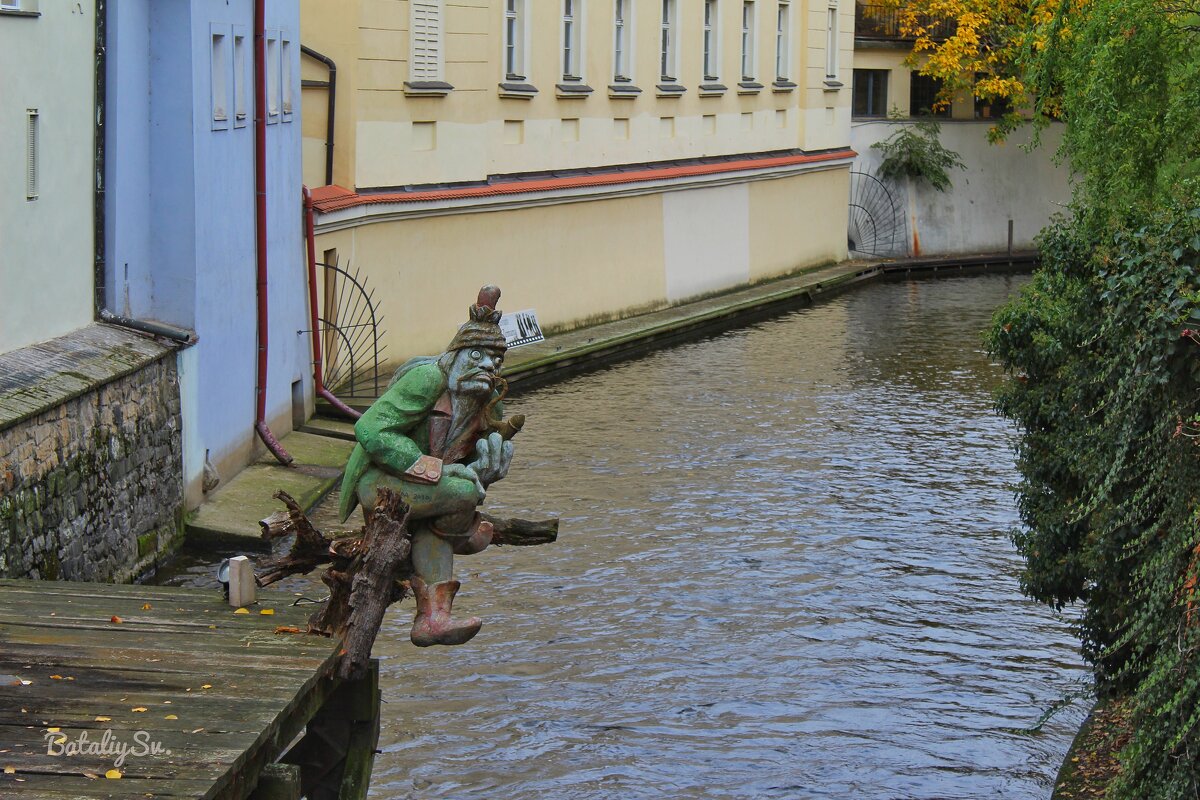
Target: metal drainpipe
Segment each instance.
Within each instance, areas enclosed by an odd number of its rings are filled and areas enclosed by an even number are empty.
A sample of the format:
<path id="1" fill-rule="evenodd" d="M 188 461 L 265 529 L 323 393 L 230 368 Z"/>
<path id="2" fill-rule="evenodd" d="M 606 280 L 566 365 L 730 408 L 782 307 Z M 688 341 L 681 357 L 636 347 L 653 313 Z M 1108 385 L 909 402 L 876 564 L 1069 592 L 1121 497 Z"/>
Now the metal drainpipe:
<path id="1" fill-rule="evenodd" d="M 317 304 L 316 263 L 314 224 L 314 212 L 311 193 L 306 185 L 303 190 L 308 267 L 309 297 L 315 390 L 317 394 L 328 402 L 338 411 L 351 419 L 359 419 L 361 413 L 349 407 L 327 389 L 323 383 L 323 371 L 322 348 L 319 330 Z"/>
<path id="2" fill-rule="evenodd" d="M 106 307 L 106 210 L 106 150 L 105 143 L 107 84 L 106 79 L 108 6 L 106 0 L 97 0 L 95 15 L 95 69 L 96 73 L 94 131 L 95 146 L 94 228 L 94 312 L 96 319 L 111 324 L 170 339 L 185 344 L 194 344 L 197 338 L 193 332 L 164 323 L 139 320 L 117 315 Z"/>
<path id="3" fill-rule="evenodd" d="M 327 56 L 309 47 L 302 44 L 301 49 L 302 53 L 321 62 L 326 66 L 328 71 L 327 93 L 327 130 L 325 176 L 325 185 L 333 185 L 333 173 L 335 126 L 336 91 L 337 68 L 334 61 Z"/>
<path id="4" fill-rule="evenodd" d="M 257 315 L 257 365 L 255 430 L 273 456 L 286 467 L 294 461 L 270 430 L 265 420 L 268 367 L 268 270 L 266 194 L 266 119 L 265 0 L 255 0 L 254 9 L 255 77 L 255 181 L 256 229 Z"/>

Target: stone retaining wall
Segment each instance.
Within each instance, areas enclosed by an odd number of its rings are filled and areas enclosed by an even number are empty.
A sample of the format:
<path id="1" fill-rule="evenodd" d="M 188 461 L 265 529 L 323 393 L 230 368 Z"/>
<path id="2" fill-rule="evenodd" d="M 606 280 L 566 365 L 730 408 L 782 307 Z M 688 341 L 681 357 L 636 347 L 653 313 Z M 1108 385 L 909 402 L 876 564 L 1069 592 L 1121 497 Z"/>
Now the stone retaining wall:
<path id="1" fill-rule="evenodd" d="M 0 576 L 98 581 L 127 581 L 153 568 L 179 541 L 183 498 L 180 401 L 175 351 L 158 343 L 101 326 L 91 326 L 65 345 L 61 340 L 0 357 L 0 388 Z M 19 407 L 33 394 L 39 395 L 36 406 Z"/>

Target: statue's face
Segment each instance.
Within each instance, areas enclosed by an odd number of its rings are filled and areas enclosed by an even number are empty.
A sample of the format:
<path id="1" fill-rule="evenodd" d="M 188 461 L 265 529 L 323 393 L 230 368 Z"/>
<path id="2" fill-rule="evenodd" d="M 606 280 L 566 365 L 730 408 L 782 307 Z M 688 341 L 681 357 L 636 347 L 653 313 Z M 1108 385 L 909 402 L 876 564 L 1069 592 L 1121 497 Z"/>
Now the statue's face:
<path id="1" fill-rule="evenodd" d="M 490 395 L 493 389 L 503 361 L 503 354 L 495 349 L 483 347 L 463 348 L 457 352 L 451 366 L 448 377 L 448 387 L 450 391 L 458 393 Z"/>

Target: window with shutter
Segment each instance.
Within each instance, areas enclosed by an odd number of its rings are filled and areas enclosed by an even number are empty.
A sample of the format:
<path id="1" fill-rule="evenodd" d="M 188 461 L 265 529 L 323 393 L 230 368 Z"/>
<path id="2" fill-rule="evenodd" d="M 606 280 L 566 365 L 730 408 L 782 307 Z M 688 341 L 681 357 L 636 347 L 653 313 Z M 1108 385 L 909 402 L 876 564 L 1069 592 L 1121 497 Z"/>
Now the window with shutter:
<path id="1" fill-rule="evenodd" d="M 39 193 L 39 178 L 38 174 L 39 164 L 39 114 L 37 109 L 27 109 L 27 157 L 26 161 L 27 171 L 26 200 L 37 200 Z"/>
<path id="2" fill-rule="evenodd" d="M 411 81 L 440 81 L 442 56 L 441 49 L 442 26 L 441 21 L 442 12 L 440 2 L 427 0 L 412 0 L 411 51 Z"/>

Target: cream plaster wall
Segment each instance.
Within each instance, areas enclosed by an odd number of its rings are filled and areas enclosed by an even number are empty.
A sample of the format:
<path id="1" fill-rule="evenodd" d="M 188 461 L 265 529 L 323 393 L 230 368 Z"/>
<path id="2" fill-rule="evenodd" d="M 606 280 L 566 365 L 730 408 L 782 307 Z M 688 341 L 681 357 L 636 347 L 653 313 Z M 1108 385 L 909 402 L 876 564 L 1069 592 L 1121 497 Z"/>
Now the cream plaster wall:
<path id="1" fill-rule="evenodd" d="M 44 0 L 39 5 L 40 16 L 0 15 L 0 76 L 0 153 L 0 353 L 53 338 L 93 322 L 94 251 L 93 228 L 94 172 L 94 1 L 68 3 Z M 27 109 L 38 110 L 38 198 L 26 199 Z"/>
<path id="2" fill-rule="evenodd" d="M 667 301 L 675 302 L 707 292 L 746 283 L 750 280 L 750 227 L 749 186 L 746 183 L 662 194 L 663 231 Z"/>
<path id="3" fill-rule="evenodd" d="M 503 287 L 506 309 L 535 308 L 543 326 L 567 329 L 601 319 L 615 318 L 845 257 L 848 170 L 845 166 L 775 179 L 551 205 L 419 217 L 362 224 L 317 236 L 318 253 L 337 248 L 339 261 L 361 271 L 375 293 L 384 318 L 386 360 L 393 364 L 413 355 L 438 352 L 446 344 L 480 285 L 493 282 Z"/>
<path id="4" fill-rule="evenodd" d="M 821 171 L 777 180 L 749 183 L 750 256 L 750 280 L 755 282 L 789 273 L 805 267 L 844 260 L 847 256 L 847 225 L 846 204 L 849 193 L 849 170 L 844 168 Z"/>
<path id="5" fill-rule="evenodd" d="M 562 80 L 560 5 L 552 0 L 528 0 L 527 79 L 540 91 L 531 99 L 501 98 L 503 5 L 502 0 L 462 0 L 444 5 L 444 78 L 456 88 L 445 97 L 406 97 L 402 84 L 409 79 L 409 3 L 405 0 L 361 0 L 333 5 L 323 0 L 303 0 L 303 42 L 338 60 L 339 74 L 336 184 L 359 189 L 486 179 L 487 175 L 574 168 L 797 148 L 818 149 L 845 147 L 849 140 L 850 77 L 853 59 L 853 4 L 843 0 L 839 8 L 840 88 L 825 87 L 826 3 L 792 0 L 789 76 L 800 87 L 789 92 L 773 92 L 776 0 L 757 0 L 755 76 L 765 87 L 756 94 L 739 95 L 741 0 L 721 0 L 719 7 L 720 81 L 729 88 L 721 97 L 702 97 L 702 4 L 693 0 L 678 0 L 679 62 L 675 77 L 688 90 L 681 98 L 657 98 L 660 0 L 632 0 L 633 80 L 643 91 L 636 99 L 611 99 L 613 4 L 602 0 L 583 0 L 583 82 L 595 89 L 586 99 L 557 98 L 554 85 Z M 305 92 L 305 113 L 321 123 L 306 122 L 311 177 L 324 139 L 320 89 Z M 306 67 L 305 78 L 321 79 L 321 69 Z M 348 94 L 354 96 L 352 108 L 342 104 Z"/>

